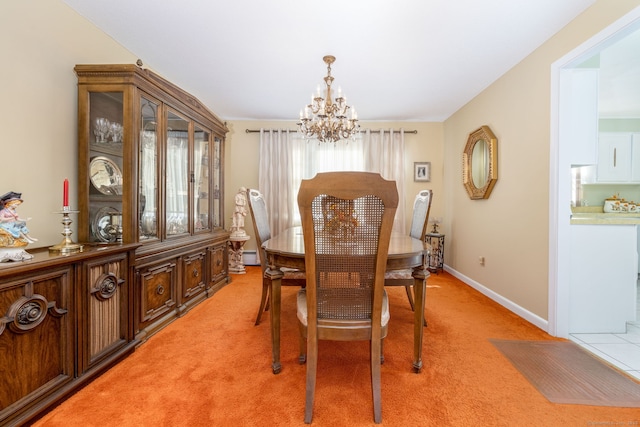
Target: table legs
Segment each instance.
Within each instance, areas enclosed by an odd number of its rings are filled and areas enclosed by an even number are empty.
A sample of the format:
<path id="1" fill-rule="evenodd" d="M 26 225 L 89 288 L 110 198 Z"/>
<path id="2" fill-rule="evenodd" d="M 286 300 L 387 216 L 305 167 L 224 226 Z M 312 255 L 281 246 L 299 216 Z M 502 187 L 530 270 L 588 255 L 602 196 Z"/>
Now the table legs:
<path id="1" fill-rule="evenodd" d="M 283 274 L 281 270 L 277 269 L 268 268 L 265 273 L 264 280 L 269 280 L 270 284 L 270 321 L 272 348 L 272 370 L 274 374 L 280 373 L 282 369 L 280 358 L 280 324 L 281 302 L 281 285 Z M 423 339 L 426 284 L 426 280 L 429 276 L 429 272 L 421 267 L 414 269 L 412 275 L 414 279 L 415 304 L 414 317 L 414 340 L 413 361 L 412 365 L 414 372 L 418 373 L 421 371 L 423 364 L 421 356 Z"/>
<path id="2" fill-rule="evenodd" d="M 281 270 L 277 269 L 268 268 L 265 273 L 265 276 L 263 280 L 270 280 L 270 294 L 269 298 L 270 310 L 270 320 L 272 347 L 272 370 L 274 374 L 280 373 L 282 368 L 280 361 L 280 324 L 281 302 L 281 285 L 283 274 Z"/>
<path id="3" fill-rule="evenodd" d="M 412 275 L 414 279 L 415 306 L 414 313 L 414 341 L 413 364 L 413 369 L 415 373 L 419 373 L 421 370 L 423 365 L 421 357 L 422 349 L 424 325 L 425 296 L 426 292 L 426 279 L 429 275 L 429 272 L 422 267 L 414 268 Z"/>

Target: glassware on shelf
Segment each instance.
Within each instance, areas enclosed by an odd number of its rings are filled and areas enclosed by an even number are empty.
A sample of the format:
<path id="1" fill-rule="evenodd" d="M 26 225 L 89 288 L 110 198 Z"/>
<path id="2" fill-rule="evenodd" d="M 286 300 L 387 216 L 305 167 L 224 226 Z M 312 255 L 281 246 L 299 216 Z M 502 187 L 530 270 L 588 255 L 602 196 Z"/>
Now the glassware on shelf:
<path id="1" fill-rule="evenodd" d="M 109 124 L 109 129 L 108 133 L 109 137 L 113 143 L 122 143 L 123 131 L 123 127 L 120 123 L 112 122 L 110 123 Z"/>
<path id="2" fill-rule="evenodd" d="M 103 143 L 107 142 L 108 137 L 110 128 L 110 121 L 105 118 L 96 118 L 94 125 L 94 134 L 97 143 Z"/>
<path id="3" fill-rule="evenodd" d="M 97 143 L 105 143 L 109 142 L 114 143 L 122 143 L 123 133 L 123 128 L 122 124 L 116 122 L 112 122 L 105 118 L 100 117 L 95 119 L 93 132 Z"/>

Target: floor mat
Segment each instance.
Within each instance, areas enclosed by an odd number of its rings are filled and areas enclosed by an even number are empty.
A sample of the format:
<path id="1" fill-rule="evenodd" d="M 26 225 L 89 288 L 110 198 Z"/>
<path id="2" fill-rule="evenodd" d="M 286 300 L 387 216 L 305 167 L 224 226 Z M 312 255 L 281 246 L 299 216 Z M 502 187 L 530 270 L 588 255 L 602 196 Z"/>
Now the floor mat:
<path id="1" fill-rule="evenodd" d="M 640 384 L 621 372 L 592 355 L 573 342 L 555 341 L 521 341 L 490 339 L 492 343 L 533 386 L 551 402 L 565 404 L 578 404 L 599 406 L 640 407 Z"/>

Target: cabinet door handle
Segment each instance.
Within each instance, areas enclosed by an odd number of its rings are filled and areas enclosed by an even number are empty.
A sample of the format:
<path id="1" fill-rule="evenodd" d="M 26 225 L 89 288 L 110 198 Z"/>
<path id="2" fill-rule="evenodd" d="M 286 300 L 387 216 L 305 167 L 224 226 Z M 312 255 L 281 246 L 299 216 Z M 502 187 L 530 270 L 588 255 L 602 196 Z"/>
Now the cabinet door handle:
<path id="1" fill-rule="evenodd" d="M 162 285 L 158 285 L 156 289 L 157 296 L 158 295 L 163 295 L 165 290 L 165 289 Z"/>
<path id="2" fill-rule="evenodd" d="M 617 153 L 617 148 L 614 148 L 613 165 L 615 167 L 616 167 Z"/>
<path id="3" fill-rule="evenodd" d="M 193 269 L 193 273 L 192 271 L 193 277 L 196 277 L 197 278 L 199 274 L 199 271 L 197 269 Z"/>

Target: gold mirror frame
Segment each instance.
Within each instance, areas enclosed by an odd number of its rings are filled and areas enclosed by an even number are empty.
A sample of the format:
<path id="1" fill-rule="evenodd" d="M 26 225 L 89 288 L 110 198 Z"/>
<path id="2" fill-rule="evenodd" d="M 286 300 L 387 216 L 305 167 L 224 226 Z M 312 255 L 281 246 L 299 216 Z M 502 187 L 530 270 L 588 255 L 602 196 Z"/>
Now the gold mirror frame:
<path id="1" fill-rule="evenodd" d="M 497 180 L 498 176 L 497 153 L 497 139 L 488 126 L 483 126 L 470 134 L 463 153 L 463 183 L 471 199 L 488 199 Z M 483 141 L 487 144 L 485 149 L 487 156 L 486 170 L 482 173 L 487 175 L 483 186 L 478 187 L 474 181 L 473 176 L 474 172 L 473 167 L 478 162 L 474 162 L 473 155 L 475 146 L 479 141 Z"/>

